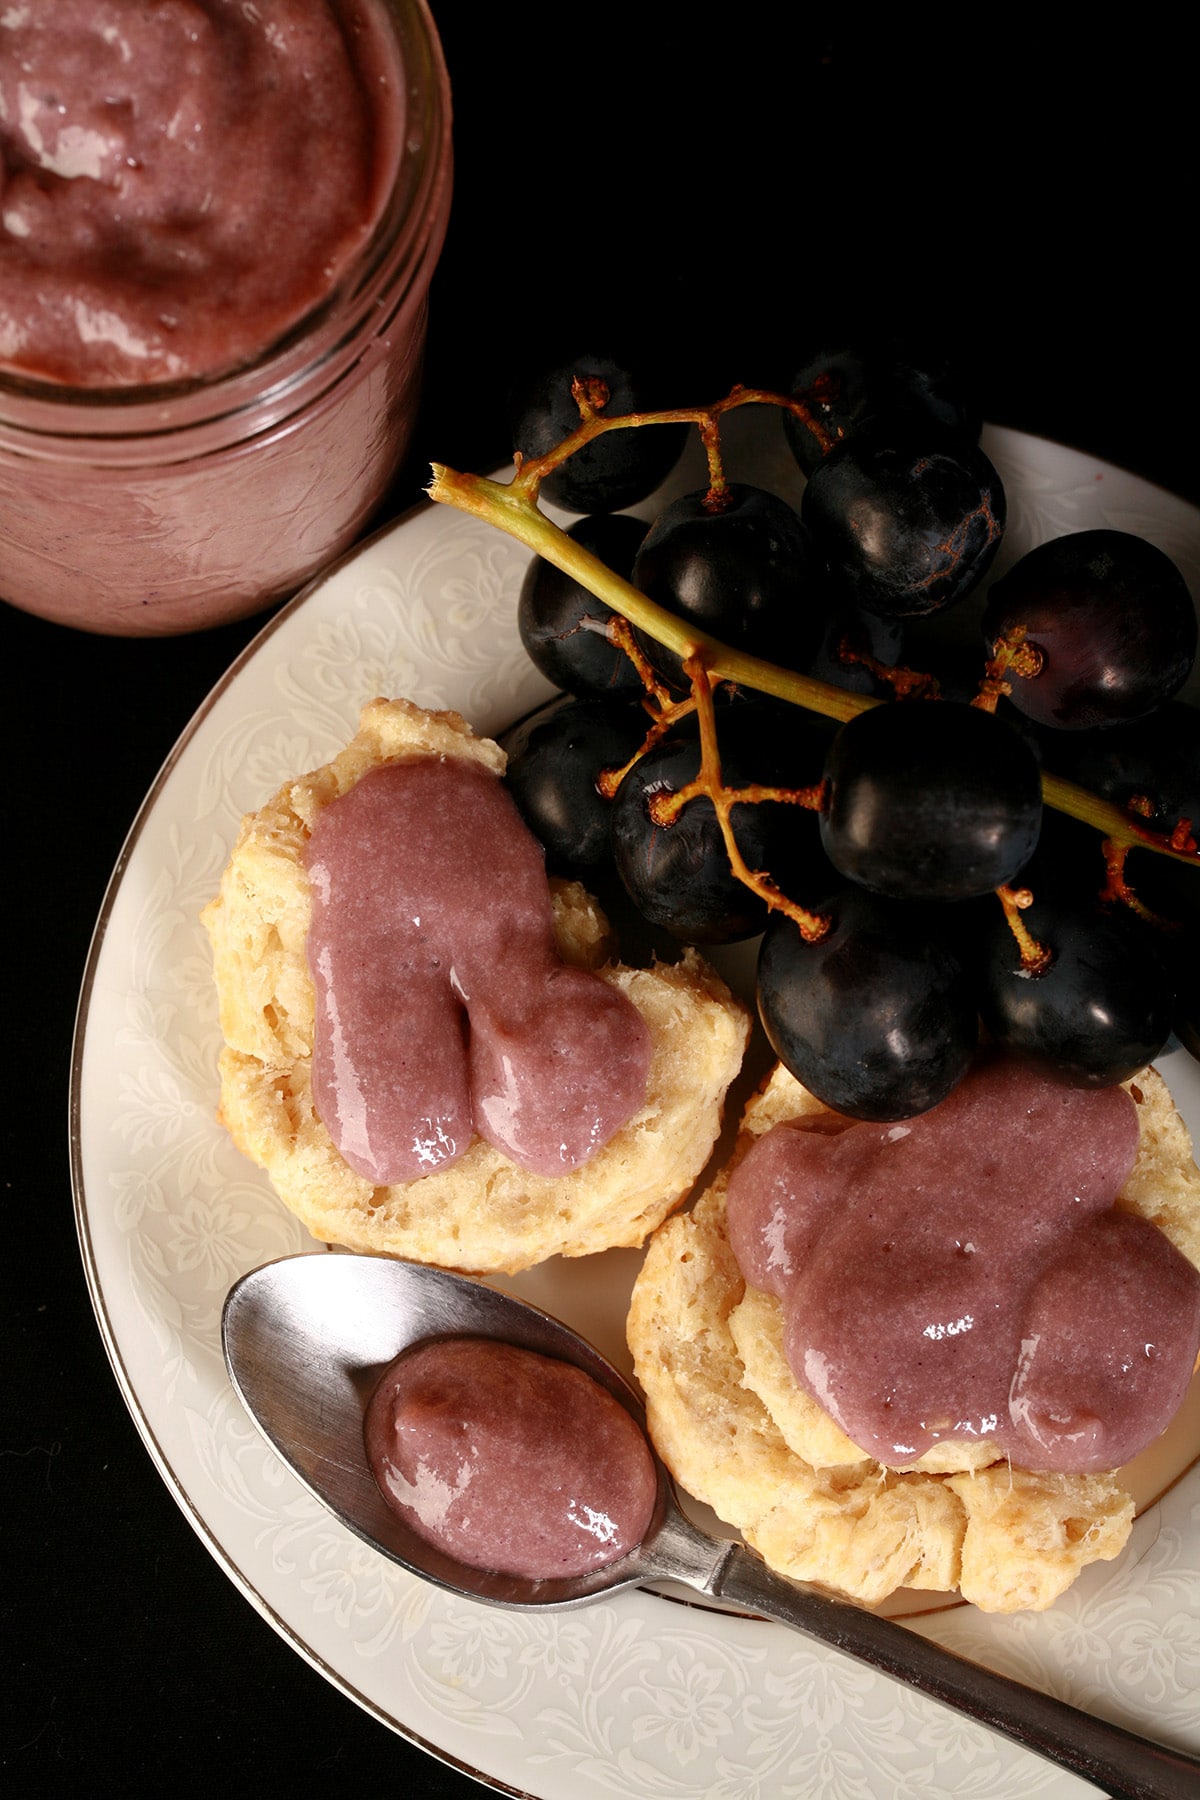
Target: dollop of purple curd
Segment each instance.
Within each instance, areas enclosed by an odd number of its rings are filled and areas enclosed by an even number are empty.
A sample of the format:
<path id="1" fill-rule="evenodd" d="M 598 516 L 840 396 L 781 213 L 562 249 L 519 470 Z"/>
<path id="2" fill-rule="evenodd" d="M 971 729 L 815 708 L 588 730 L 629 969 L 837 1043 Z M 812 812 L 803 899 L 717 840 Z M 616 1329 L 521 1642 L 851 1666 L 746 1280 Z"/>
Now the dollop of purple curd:
<path id="1" fill-rule="evenodd" d="M 498 778 L 463 759 L 430 757 L 381 765 L 319 812 L 306 855 L 313 904 L 307 954 L 317 996 L 312 1088 L 318 1115 L 351 1168 L 379 1185 L 409 1181 L 449 1166 L 465 1153 L 476 1133 L 531 1174 L 566 1174 L 595 1155 L 644 1104 L 651 1053 L 649 1031 L 633 1003 L 599 976 L 563 963 L 555 946 L 552 909 L 542 852 Z"/>
<path id="2" fill-rule="evenodd" d="M 496 1340 L 469 1337 L 428 1340 L 403 1353 L 384 1373 L 368 1406 L 363 1434 L 368 1462 L 388 1503 L 419 1536 L 462 1564 L 533 1580 L 577 1577 L 625 1557 L 641 1543 L 653 1519 L 658 1487 L 655 1466 L 640 1427 L 618 1399 L 586 1372 L 568 1363 Z"/>
<path id="3" fill-rule="evenodd" d="M 24 375 L 86 387 L 126 386 L 215 374 L 260 355 L 331 294 L 367 244 L 386 203 L 404 139 L 406 81 L 379 0 L 273 0 L 270 8 L 219 0 L 160 0 L 135 6 L 124 0 L 39 0 L 0 10 L 0 364 Z"/>
<path id="4" fill-rule="evenodd" d="M 854 1123 L 832 1131 L 829 1117 L 780 1125 L 763 1135 L 734 1171 L 727 1196 L 731 1246 L 748 1284 L 779 1297 L 785 1312 L 785 1353 L 796 1380 L 861 1448 L 886 1465 L 906 1464 L 943 1439 L 989 1439 L 1025 1470 L 1079 1473 L 1116 1469 L 1161 1434 L 1181 1403 L 1200 1349 L 1200 1273 L 1153 1224 L 1113 1205 L 1135 1161 L 1139 1131 L 1136 1105 L 1124 1088 L 1074 1089 L 1017 1060 L 989 1055 L 936 1108 L 903 1124 Z"/>

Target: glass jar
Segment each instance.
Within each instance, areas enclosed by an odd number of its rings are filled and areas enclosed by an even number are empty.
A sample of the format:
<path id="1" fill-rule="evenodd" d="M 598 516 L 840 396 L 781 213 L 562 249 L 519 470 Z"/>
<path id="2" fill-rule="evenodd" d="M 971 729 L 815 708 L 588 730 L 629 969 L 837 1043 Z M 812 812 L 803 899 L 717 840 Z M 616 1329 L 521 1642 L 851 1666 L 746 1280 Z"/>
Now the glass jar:
<path id="1" fill-rule="evenodd" d="M 418 400 L 429 284 L 446 233 L 451 187 L 450 91 L 440 45 L 425 0 L 368 0 L 385 16 L 399 57 L 405 108 L 394 181 L 370 240 L 329 296 L 260 355 L 225 373 L 141 387 L 76 387 L 0 373 L 0 597 L 29 612 L 84 629 L 115 635 L 171 635 L 247 616 L 299 587 L 353 541 L 382 498 L 408 444 Z"/>

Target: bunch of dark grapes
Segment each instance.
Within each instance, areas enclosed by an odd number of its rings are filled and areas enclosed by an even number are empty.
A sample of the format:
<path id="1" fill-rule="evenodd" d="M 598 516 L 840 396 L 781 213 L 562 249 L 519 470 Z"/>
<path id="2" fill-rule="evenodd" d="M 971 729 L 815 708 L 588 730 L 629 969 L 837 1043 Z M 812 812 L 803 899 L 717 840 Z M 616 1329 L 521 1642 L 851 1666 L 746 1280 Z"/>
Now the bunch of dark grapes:
<path id="1" fill-rule="evenodd" d="M 588 513 L 571 534 L 664 608 L 729 648 L 880 698 L 836 729 L 810 713 L 721 685 L 695 709 L 679 702 L 693 673 L 644 633 L 633 640 L 607 606 L 547 565 L 534 562 L 521 596 L 521 635 L 535 661 L 568 694 L 509 741 L 512 790 L 556 867 L 589 877 L 613 868 L 644 920 L 676 942 L 714 945 L 764 933 L 758 966 L 759 1015 L 776 1054 L 823 1101 L 856 1118 L 900 1120 L 938 1103 L 963 1075 L 983 1038 L 1041 1060 L 1072 1084 L 1122 1081 L 1162 1050 L 1171 1033 L 1200 1051 L 1196 964 L 1200 874 L 1176 860 L 1106 847 L 1100 831 L 1043 807 L 1044 774 L 1063 774 L 1189 855 L 1200 832 L 1200 732 L 1194 710 L 1172 701 L 1196 658 L 1196 612 L 1183 579 L 1162 551 L 1120 532 L 1081 532 L 1035 549 L 994 585 L 982 610 L 983 645 L 969 672 L 944 671 L 944 695 L 901 670 L 909 627 L 978 594 L 1004 532 L 1004 488 L 977 442 L 978 419 L 948 368 L 891 350 L 821 353 L 796 378 L 818 430 L 788 410 L 787 433 L 808 479 L 799 516 L 774 495 L 722 480 L 669 506 L 651 525 L 611 515 L 610 479 L 586 481 L 573 497 Z M 727 825 L 722 829 L 700 720 L 710 704 Z M 604 444 L 654 435 L 651 425 L 605 435 Z M 1133 865 L 1152 901 L 1141 905 L 1129 887 Z"/>

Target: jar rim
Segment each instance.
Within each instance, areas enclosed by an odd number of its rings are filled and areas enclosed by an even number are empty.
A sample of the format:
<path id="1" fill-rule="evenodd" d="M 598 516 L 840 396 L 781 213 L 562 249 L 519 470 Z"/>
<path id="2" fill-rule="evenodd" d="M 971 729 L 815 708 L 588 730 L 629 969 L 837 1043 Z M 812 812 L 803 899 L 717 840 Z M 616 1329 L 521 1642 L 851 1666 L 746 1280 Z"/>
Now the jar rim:
<path id="1" fill-rule="evenodd" d="M 233 366 L 170 381 L 136 384 L 73 386 L 0 369 L 0 427 L 59 439 L 157 435 L 266 406 L 275 421 L 306 401 L 313 380 L 331 380 L 330 360 L 345 359 L 366 326 L 371 327 L 387 291 L 404 293 L 441 246 L 450 174 L 452 114 L 449 79 L 438 34 L 426 0 L 379 0 L 380 10 L 393 27 L 407 96 L 404 136 L 389 193 L 367 243 L 332 289 L 256 355 Z"/>

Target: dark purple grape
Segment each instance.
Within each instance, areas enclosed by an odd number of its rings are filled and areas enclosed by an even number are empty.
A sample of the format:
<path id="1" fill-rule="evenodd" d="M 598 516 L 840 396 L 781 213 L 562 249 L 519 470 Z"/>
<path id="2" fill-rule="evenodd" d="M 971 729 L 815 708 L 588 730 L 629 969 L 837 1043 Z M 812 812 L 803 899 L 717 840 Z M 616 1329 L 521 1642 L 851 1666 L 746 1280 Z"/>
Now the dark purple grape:
<path id="1" fill-rule="evenodd" d="M 533 663 L 556 687 L 577 694 L 638 696 L 644 691 L 636 667 L 622 649 L 608 641 L 607 629 L 614 612 L 573 578 L 542 558 L 534 557 L 526 573 L 518 602 L 518 625 L 522 642 Z M 646 533 L 646 523 L 625 513 L 589 515 L 572 525 L 567 534 L 625 580 L 630 578 L 637 551 Z"/>
<path id="2" fill-rule="evenodd" d="M 668 424 L 608 431 L 564 462 L 540 487 L 543 498 L 564 510 L 585 513 L 616 511 L 641 502 L 664 481 L 682 452 L 687 430 L 684 425 Z M 513 406 L 512 439 L 514 449 L 527 459 L 546 454 L 572 434 L 582 421 L 571 389 L 574 379 L 600 378 L 609 388 L 609 400 L 601 410 L 610 418 L 653 409 L 653 398 L 642 380 L 609 356 L 581 353 L 531 381 Z"/>
<path id="3" fill-rule="evenodd" d="M 710 507 L 706 491 L 691 493 L 669 504 L 649 528 L 634 565 L 633 583 L 661 606 L 729 645 L 791 668 L 802 668 L 819 646 L 827 615 L 824 589 L 806 532 L 797 513 L 778 496 L 757 487 L 735 483 L 728 486 L 722 506 Z M 645 649 L 668 680 L 677 678 L 678 661 L 648 642 Z"/>
<path id="4" fill-rule="evenodd" d="M 795 397 L 806 398 L 825 428 L 833 435 L 848 436 L 866 421 L 879 415 L 915 414 L 977 442 L 982 418 L 969 398 L 959 374 L 944 357 L 886 343 L 823 349 L 808 358 L 792 379 L 791 392 Z M 818 438 L 793 414 L 784 412 L 784 430 L 793 453 L 805 474 L 811 474 L 824 458 Z"/>
<path id="5" fill-rule="evenodd" d="M 1019 627 L 1044 661 L 1039 672 L 1026 678 L 1012 672 L 1012 698 L 1015 705 L 1043 725 L 1067 730 L 1106 727 L 1146 715 L 1172 697 L 1186 680 L 1197 651 L 1197 616 L 1185 581 L 1168 556 L 1144 540 L 1127 533 L 1101 529 L 1056 538 L 1028 553 L 990 590 L 982 626 L 988 645 Z"/>
<path id="6" fill-rule="evenodd" d="M 825 768 L 826 794 L 821 816 L 822 842 L 832 863 L 846 877 L 894 898 L 956 901 L 983 894 L 1011 880 L 1028 862 L 1037 843 L 1042 813 L 1040 774 L 1031 749 L 1001 721 L 985 711 L 953 701 L 914 701 L 878 706 L 846 722 L 833 741 Z"/>
<path id="7" fill-rule="evenodd" d="M 650 723 L 639 703 L 568 697 L 552 701 L 508 731 L 499 741 L 509 757 L 506 782 L 527 825 L 544 845 L 549 867 L 556 872 L 582 874 L 610 865 L 609 820 L 611 802 L 601 796 L 595 784 L 602 769 L 623 766 L 643 743 Z"/>
<path id="8" fill-rule="evenodd" d="M 912 618 L 943 609 L 969 594 L 988 570 L 1001 540 L 1006 518 L 1006 502 L 1001 480 L 983 451 L 963 438 L 902 416 L 897 420 L 870 420 L 833 450 L 808 479 L 800 511 L 838 600 L 890 617 Z"/>
<path id="9" fill-rule="evenodd" d="M 1175 998 L 1174 983 L 1155 935 L 1129 912 L 1084 901 L 1075 893 L 1061 893 L 1035 875 L 1031 881 L 1034 903 L 1021 914 L 1025 927 L 1053 958 L 1044 974 L 1032 974 L 1024 967 L 1016 940 L 999 905 L 976 944 L 980 963 L 980 1010 L 986 1030 L 1001 1047 L 1043 1061 L 1070 1085 L 1103 1086 L 1126 1079 L 1161 1052 L 1171 1030 Z"/>
<path id="10" fill-rule="evenodd" d="M 623 884 L 641 915 L 682 942 L 714 944 L 739 941 L 763 930 L 767 905 L 732 874 L 714 806 L 704 795 L 690 800 L 672 825 L 658 825 L 649 815 L 650 800 L 658 793 L 676 793 L 696 776 L 701 758 L 694 719 L 670 733 L 629 771 L 612 804 L 611 829 L 614 860 Z M 720 742 L 724 785 L 810 786 L 818 780 L 827 736 L 821 727 L 788 715 L 793 710 L 766 702 L 738 701 L 720 709 Z M 740 851 L 752 870 L 768 870 L 784 892 L 799 902 L 830 879 L 814 812 L 793 804 L 765 802 L 739 805 L 733 811 L 733 829 Z"/>
<path id="11" fill-rule="evenodd" d="M 944 1099 L 967 1071 L 977 1044 L 977 1013 L 973 984 L 957 944 L 957 934 L 939 913 L 846 886 L 822 900 L 816 909 L 832 923 L 828 935 L 816 944 L 805 943 L 797 927 L 781 914 L 774 915 L 764 935 L 758 963 L 758 1004 L 763 1026 L 776 1055 L 808 1090 L 834 1109 L 857 1119 L 900 1120 L 920 1114 Z"/>

